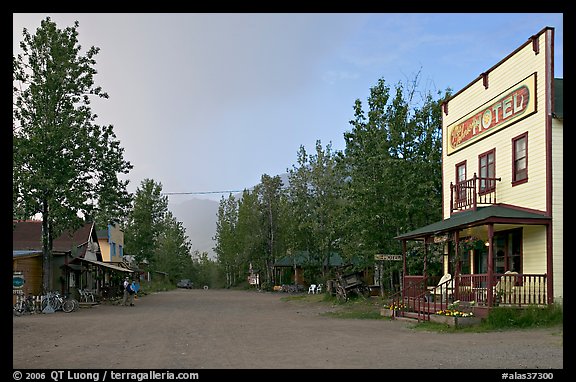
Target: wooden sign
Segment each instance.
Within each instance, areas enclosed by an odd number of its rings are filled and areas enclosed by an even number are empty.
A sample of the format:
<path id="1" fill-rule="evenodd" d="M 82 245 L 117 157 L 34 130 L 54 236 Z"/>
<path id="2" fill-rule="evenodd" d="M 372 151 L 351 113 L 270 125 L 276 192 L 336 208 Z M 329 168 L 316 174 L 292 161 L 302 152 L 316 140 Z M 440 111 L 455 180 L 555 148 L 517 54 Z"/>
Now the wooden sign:
<path id="1" fill-rule="evenodd" d="M 400 255 L 392 255 L 376 254 L 374 257 L 375 260 L 390 261 L 400 261 L 402 260 L 402 256 Z"/>
<path id="2" fill-rule="evenodd" d="M 447 143 L 448 155 L 470 144 L 503 128 L 535 112 L 536 108 L 535 102 L 536 96 L 536 75 L 533 74 L 517 84 L 466 116 L 462 119 L 454 124 L 447 127 Z"/>

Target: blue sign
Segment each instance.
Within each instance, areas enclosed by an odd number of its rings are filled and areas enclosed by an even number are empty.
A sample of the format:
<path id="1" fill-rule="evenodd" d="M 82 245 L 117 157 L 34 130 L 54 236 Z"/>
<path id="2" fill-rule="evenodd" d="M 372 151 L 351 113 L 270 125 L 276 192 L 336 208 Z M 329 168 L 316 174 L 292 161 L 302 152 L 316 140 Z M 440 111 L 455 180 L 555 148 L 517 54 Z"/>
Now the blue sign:
<path id="1" fill-rule="evenodd" d="M 22 288 L 25 282 L 25 280 L 21 274 L 17 275 L 13 275 L 13 287 L 14 289 L 18 289 Z"/>

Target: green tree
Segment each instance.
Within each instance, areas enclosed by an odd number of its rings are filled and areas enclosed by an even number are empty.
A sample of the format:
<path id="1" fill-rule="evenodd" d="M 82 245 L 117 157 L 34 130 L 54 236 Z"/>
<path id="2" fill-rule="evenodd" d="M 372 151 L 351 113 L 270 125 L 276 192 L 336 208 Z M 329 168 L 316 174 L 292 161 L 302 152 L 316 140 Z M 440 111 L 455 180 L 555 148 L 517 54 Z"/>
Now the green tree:
<path id="1" fill-rule="evenodd" d="M 234 196 L 231 194 L 226 198 L 221 198 L 217 214 L 216 232 L 214 237 L 215 245 L 214 250 L 217 256 L 217 260 L 223 269 L 226 277 L 226 286 L 230 287 L 236 284 L 241 273 L 238 265 L 239 261 L 238 250 L 238 241 L 236 231 L 238 216 L 238 206 Z"/>
<path id="2" fill-rule="evenodd" d="M 311 263 L 316 265 L 327 264 L 332 253 L 339 249 L 339 242 L 342 234 L 340 221 L 343 204 L 342 190 L 343 180 L 337 166 L 336 155 L 332 151 L 331 143 L 324 148 L 318 139 L 315 146 L 315 152 L 312 156 L 307 154 L 305 148 L 301 145 L 298 155 L 298 167 L 294 166 L 289 171 L 289 197 L 291 209 L 294 234 L 292 238 L 291 247 L 296 250 L 305 250 L 309 252 Z M 323 276 L 327 268 L 322 267 Z"/>
<path id="3" fill-rule="evenodd" d="M 100 126 L 95 123 L 97 116 L 93 114 L 90 106 L 91 98 L 109 98 L 94 82 L 96 57 L 100 49 L 92 46 L 83 55 L 78 41 L 78 21 L 71 27 L 60 29 L 47 17 L 33 35 L 24 29 L 20 53 L 13 57 L 13 208 L 15 218 L 29 218 L 38 214 L 42 215 L 43 237 L 43 286 L 45 290 L 50 288 L 52 240 L 65 230 L 79 228 L 84 220 L 92 220 L 97 213 L 106 213 L 106 220 L 119 221 L 130 204 L 131 196 L 126 190 L 128 181 L 120 181 L 117 174 L 127 174 L 132 168 L 131 164 L 123 159 L 123 150 L 116 138 L 112 125 Z"/>
<path id="4" fill-rule="evenodd" d="M 346 175 L 347 224 L 345 245 L 349 254 L 356 253 L 362 255 L 367 265 L 376 253 L 399 254 L 401 249 L 398 241 L 393 238 L 398 234 L 441 219 L 441 102 L 444 97 L 437 100 L 428 92 L 418 92 L 418 75 L 414 80 L 406 85 L 397 84 L 393 96 L 383 78 L 371 89 L 366 114 L 359 99 L 355 101 L 355 118 L 350 122 L 353 130 L 344 134 L 346 146 L 344 153 L 339 159 Z M 393 274 L 400 270 L 400 264 L 386 264 L 390 273 L 390 283 L 393 284 Z"/>
<path id="5" fill-rule="evenodd" d="M 238 246 L 238 256 L 242 265 L 242 270 L 246 275 L 248 272 L 250 262 L 255 270 L 264 270 L 266 265 L 265 250 L 267 244 L 265 238 L 266 238 L 262 212 L 259 206 L 258 193 L 244 189 L 242 196 L 238 201 L 238 217 L 236 231 L 236 235 Z"/>
<path id="6" fill-rule="evenodd" d="M 192 279 L 195 286 L 202 287 L 206 286 L 211 287 L 226 287 L 224 279 L 225 277 L 222 271 L 222 268 L 218 262 L 210 258 L 206 252 L 201 252 L 195 251 L 193 254 L 193 267 L 191 279 Z"/>
<path id="7" fill-rule="evenodd" d="M 279 257 L 283 254 L 283 248 L 278 244 L 282 241 L 279 236 L 280 230 L 280 215 L 282 203 L 283 191 L 283 183 L 280 176 L 271 176 L 264 174 L 261 178 L 261 183 L 256 186 L 255 189 L 259 196 L 259 204 L 262 215 L 263 231 L 265 236 L 266 244 L 264 253 L 265 261 L 265 280 L 271 284 L 275 284 L 275 277 L 273 269 L 274 264 Z"/>
<path id="8" fill-rule="evenodd" d="M 125 241 L 125 252 L 133 256 L 137 262 L 147 262 L 154 269 L 157 259 L 157 251 L 160 246 L 159 241 L 161 236 L 165 230 L 165 225 L 168 212 L 168 197 L 162 194 L 162 185 L 148 178 L 142 181 L 135 194 L 133 206 L 128 216 L 127 223 L 124 231 Z"/>
<path id="9" fill-rule="evenodd" d="M 182 223 L 177 220 L 169 210 L 164 216 L 164 220 L 161 225 L 161 231 L 158 236 L 156 255 L 155 268 L 169 274 L 169 278 L 173 283 L 191 273 L 193 263 L 191 253 L 191 244 Z"/>

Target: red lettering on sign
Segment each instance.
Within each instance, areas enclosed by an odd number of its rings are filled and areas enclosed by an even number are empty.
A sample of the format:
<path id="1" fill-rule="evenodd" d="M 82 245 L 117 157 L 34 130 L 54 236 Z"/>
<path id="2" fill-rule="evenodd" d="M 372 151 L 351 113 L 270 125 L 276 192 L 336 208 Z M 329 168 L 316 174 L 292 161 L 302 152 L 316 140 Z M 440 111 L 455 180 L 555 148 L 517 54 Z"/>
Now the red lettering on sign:
<path id="1" fill-rule="evenodd" d="M 529 101 L 529 88 L 525 85 L 522 86 L 506 95 L 488 107 L 483 109 L 453 128 L 450 133 L 450 144 L 453 149 L 465 142 L 476 137 L 484 132 L 519 116 L 525 111 Z"/>

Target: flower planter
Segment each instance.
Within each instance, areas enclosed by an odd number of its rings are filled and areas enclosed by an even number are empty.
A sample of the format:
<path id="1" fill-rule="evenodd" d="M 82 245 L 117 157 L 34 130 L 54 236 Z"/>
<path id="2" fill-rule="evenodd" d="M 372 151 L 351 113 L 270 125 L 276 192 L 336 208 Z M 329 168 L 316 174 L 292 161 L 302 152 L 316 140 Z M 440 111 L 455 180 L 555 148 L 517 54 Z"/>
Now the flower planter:
<path id="1" fill-rule="evenodd" d="M 394 310 L 393 310 L 386 308 L 382 308 L 380 311 L 381 316 L 387 317 L 394 318 Z"/>
<path id="2" fill-rule="evenodd" d="M 453 327 L 465 327 L 475 325 L 480 323 L 481 319 L 478 317 L 466 317 L 448 316 L 432 314 L 429 321 L 437 323 L 446 324 Z"/>

